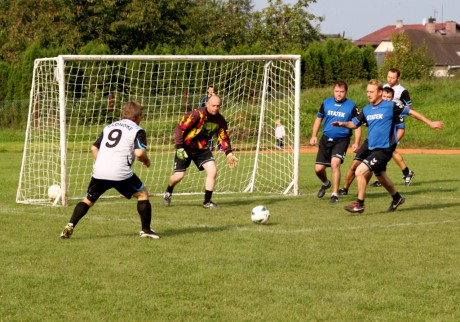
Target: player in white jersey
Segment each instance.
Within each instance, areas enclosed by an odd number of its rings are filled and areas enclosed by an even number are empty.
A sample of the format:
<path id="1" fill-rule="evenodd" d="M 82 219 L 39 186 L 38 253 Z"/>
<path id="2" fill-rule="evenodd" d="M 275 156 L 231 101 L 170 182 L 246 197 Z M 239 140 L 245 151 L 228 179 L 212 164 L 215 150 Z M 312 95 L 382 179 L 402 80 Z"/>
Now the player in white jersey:
<path id="1" fill-rule="evenodd" d="M 139 103 L 132 101 L 123 105 L 122 120 L 118 121 L 106 126 L 102 133 L 92 145 L 91 150 L 95 160 L 92 177 L 85 198 L 77 204 L 68 223 L 61 234 L 61 238 L 65 239 L 70 238 L 77 223 L 82 219 L 103 193 L 109 189 L 114 188 L 129 200 L 133 196 L 138 199 L 137 210 L 140 216 L 142 229 L 139 236 L 157 239 L 161 237 L 150 228 L 151 220 L 151 207 L 148 191 L 142 182 L 132 170 L 131 166 L 136 159 L 148 168 L 151 163 L 146 151 L 147 144 L 145 131 L 139 126 L 142 116 L 142 107 Z"/>

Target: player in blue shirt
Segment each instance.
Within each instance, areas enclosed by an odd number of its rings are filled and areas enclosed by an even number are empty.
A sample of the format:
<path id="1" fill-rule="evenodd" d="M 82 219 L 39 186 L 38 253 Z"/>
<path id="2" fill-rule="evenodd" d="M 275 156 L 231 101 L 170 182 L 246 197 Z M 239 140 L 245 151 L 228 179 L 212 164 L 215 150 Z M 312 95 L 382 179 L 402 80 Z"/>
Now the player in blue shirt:
<path id="1" fill-rule="evenodd" d="M 330 202 L 334 203 L 338 201 L 338 192 L 341 176 L 340 167 L 344 160 L 350 141 L 353 130 L 331 126 L 333 122 L 345 122 L 349 121 L 358 114 L 358 110 L 354 102 L 346 98 L 348 87 L 344 81 L 339 81 L 334 84 L 334 96 L 324 100 L 317 114 L 317 117 L 313 125 L 312 136 L 309 143 L 314 147 L 318 142 L 317 135 L 322 122 L 324 121 L 323 134 L 321 138 L 315 164 L 315 173 L 322 183 L 321 187 L 317 194 L 318 199 L 324 196 L 327 189 L 333 186 Z M 361 135 L 361 130 L 359 127 L 355 132 L 355 139 L 352 146 L 354 153 L 358 148 Z M 331 167 L 332 184 L 328 179 L 326 171 L 326 167 Z"/>
<path id="2" fill-rule="evenodd" d="M 368 155 L 358 167 L 355 173 L 358 184 L 358 196 L 357 201 L 344 208 L 351 213 L 361 213 L 365 210 L 364 203 L 367 185 L 373 172 L 379 181 L 391 195 L 393 199 L 388 210 L 391 212 L 396 210 L 398 206 L 404 203 L 405 199 L 395 188 L 393 183 L 386 173 L 386 169 L 387 163 L 391 160 L 393 152 L 397 147 L 396 122 L 397 118 L 409 115 L 423 122 L 435 130 L 439 130 L 444 126 L 443 122 L 430 120 L 423 115 L 411 109 L 399 105 L 394 102 L 383 100 L 382 96 L 383 88 L 381 83 L 377 80 L 369 80 L 366 91 L 370 104 L 365 106 L 361 112 L 351 121 L 346 122 L 334 121 L 331 125 L 339 127 L 344 127 L 350 129 L 354 129 L 364 124 L 368 124 Z"/>

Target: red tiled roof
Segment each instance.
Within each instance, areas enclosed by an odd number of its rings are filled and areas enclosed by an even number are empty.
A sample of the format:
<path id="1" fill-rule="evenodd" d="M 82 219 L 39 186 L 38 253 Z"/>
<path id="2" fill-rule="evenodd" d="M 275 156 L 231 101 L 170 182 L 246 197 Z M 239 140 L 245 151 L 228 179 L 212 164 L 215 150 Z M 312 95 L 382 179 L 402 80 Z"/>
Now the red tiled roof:
<path id="1" fill-rule="evenodd" d="M 382 41 L 387 41 L 391 40 L 391 35 L 392 37 L 393 32 L 398 31 L 403 32 L 407 30 L 426 30 L 425 26 L 421 24 L 411 24 L 405 25 L 397 29 L 396 25 L 389 25 L 376 31 L 365 36 L 353 42 L 354 45 L 363 46 L 369 44 L 373 46 L 373 47 L 377 47 Z M 435 23 L 435 29 L 438 30 L 445 29 L 445 23 Z"/>

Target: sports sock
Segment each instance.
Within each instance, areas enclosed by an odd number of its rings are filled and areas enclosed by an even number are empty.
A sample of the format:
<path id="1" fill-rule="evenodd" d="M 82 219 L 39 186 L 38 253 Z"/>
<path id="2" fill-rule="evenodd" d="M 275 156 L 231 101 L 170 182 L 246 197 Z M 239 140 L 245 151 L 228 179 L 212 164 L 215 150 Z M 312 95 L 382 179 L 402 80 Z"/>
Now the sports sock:
<path id="1" fill-rule="evenodd" d="M 401 198 L 401 196 L 399 192 L 397 192 L 393 195 L 392 196 L 393 200 L 397 200 Z"/>
<path id="2" fill-rule="evenodd" d="M 358 202 L 360 206 L 364 206 L 364 200 L 357 199 L 357 203 Z"/>
<path id="3" fill-rule="evenodd" d="M 151 230 L 150 226 L 151 222 L 151 204 L 149 200 L 142 200 L 137 202 L 137 210 L 140 216 L 142 229 L 145 233 L 146 232 Z"/>
<path id="4" fill-rule="evenodd" d="M 403 175 L 406 176 L 409 174 L 410 170 L 406 165 L 405 169 L 402 170 Z"/>
<path id="5" fill-rule="evenodd" d="M 205 194 L 204 203 L 207 203 L 211 201 L 211 196 L 212 198 L 213 191 L 205 190 Z"/>
<path id="6" fill-rule="evenodd" d="M 166 190 L 166 192 L 170 193 L 171 195 L 173 192 L 174 186 L 169 186 L 169 184 Z"/>
<path id="7" fill-rule="evenodd" d="M 72 223 L 74 226 L 75 227 L 80 220 L 86 215 L 90 207 L 90 206 L 83 202 L 79 202 L 75 207 L 69 223 Z"/>

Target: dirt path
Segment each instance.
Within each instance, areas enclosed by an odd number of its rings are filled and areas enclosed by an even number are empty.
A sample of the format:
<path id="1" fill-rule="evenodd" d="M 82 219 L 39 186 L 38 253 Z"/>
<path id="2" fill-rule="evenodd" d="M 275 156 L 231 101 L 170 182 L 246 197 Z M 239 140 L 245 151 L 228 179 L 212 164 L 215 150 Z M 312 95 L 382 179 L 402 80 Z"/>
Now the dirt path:
<path id="1" fill-rule="evenodd" d="M 402 154 L 450 154 L 448 155 L 456 154 L 460 154 L 460 149 L 458 150 L 450 150 L 430 149 L 398 149 L 398 151 Z M 301 153 L 317 153 L 317 148 L 315 147 L 311 147 L 303 146 L 299 149 Z M 352 151 L 348 149 L 348 153 L 352 153 Z"/>

